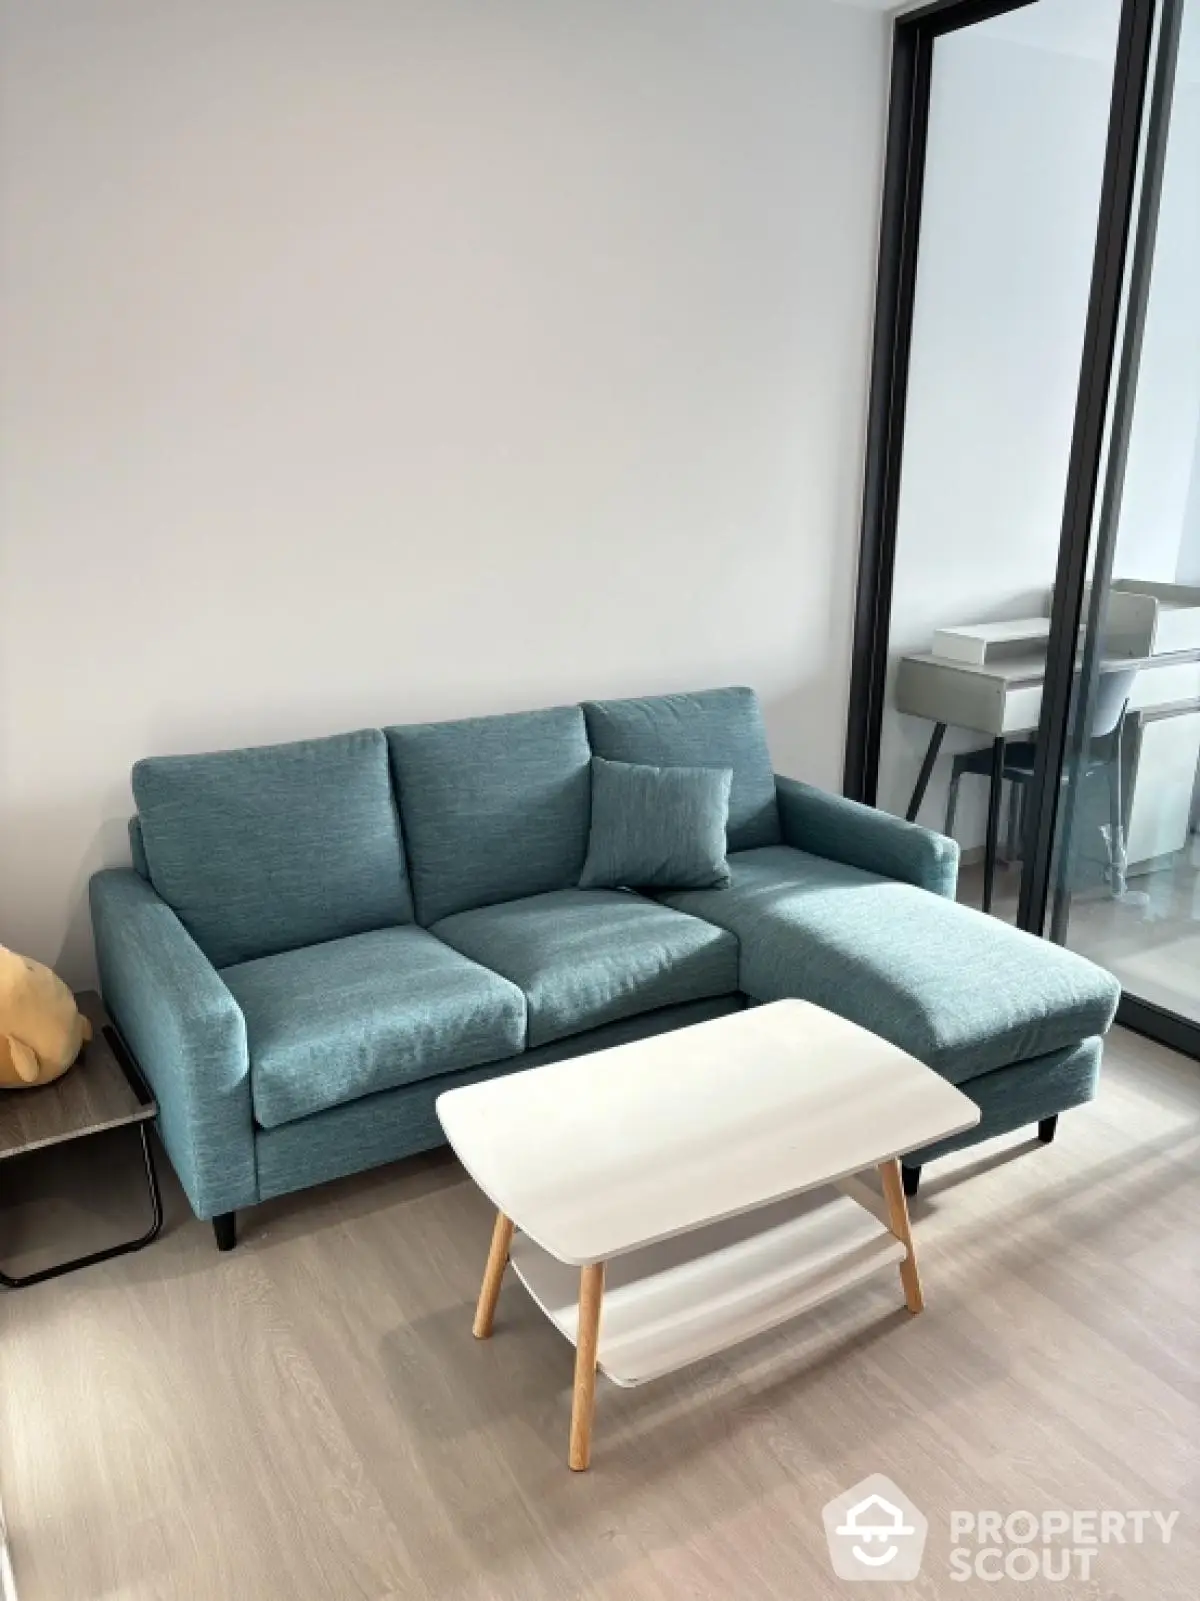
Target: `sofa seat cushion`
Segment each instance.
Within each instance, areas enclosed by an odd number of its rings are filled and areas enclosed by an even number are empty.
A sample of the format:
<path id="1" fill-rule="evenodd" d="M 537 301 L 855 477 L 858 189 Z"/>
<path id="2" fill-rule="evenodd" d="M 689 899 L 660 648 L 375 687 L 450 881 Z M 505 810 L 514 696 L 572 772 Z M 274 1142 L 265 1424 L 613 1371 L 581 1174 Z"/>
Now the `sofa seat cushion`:
<path id="1" fill-rule="evenodd" d="M 221 975 L 245 1016 L 254 1114 L 259 1126 L 272 1128 L 363 1096 L 445 1073 L 503 1059 L 521 1051 L 525 1043 L 525 1000 L 520 990 L 503 978 L 476 965 L 419 928 L 412 925 L 381 930 L 252 961 L 225 969 Z"/>
<path id="2" fill-rule="evenodd" d="M 1112 976 L 1083 958 L 946 898 L 827 859 L 782 846 L 737 853 L 729 858 L 733 883 L 727 890 L 675 892 L 662 897 L 672 907 L 710 920 L 736 934 L 740 945 L 740 987 L 755 1000 L 801 997 L 860 1023 L 958 1083 L 990 1070 L 1065 1048 L 1108 1030 L 1120 990 Z"/>
<path id="3" fill-rule="evenodd" d="M 737 987 L 738 944 L 732 935 L 706 921 L 688 917 L 635 894 L 622 891 L 568 889 L 456 914 L 435 924 L 433 932 L 458 951 L 509 979 L 523 991 L 528 1005 L 528 1044 L 532 1048 L 597 1026 L 665 1006 L 734 992 Z"/>

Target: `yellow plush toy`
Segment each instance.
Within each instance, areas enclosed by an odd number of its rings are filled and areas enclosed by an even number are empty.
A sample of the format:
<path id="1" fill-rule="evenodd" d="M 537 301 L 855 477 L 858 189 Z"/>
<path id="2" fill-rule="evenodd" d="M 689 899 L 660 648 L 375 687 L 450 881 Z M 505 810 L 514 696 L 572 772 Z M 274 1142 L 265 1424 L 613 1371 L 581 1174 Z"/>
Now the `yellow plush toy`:
<path id="1" fill-rule="evenodd" d="M 0 946 L 0 1089 L 27 1088 L 52 1082 L 64 1074 L 77 1058 L 83 1043 L 91 1037 L 91 1024 L 78 1010 L 71 989 L 49 968 Z"/>

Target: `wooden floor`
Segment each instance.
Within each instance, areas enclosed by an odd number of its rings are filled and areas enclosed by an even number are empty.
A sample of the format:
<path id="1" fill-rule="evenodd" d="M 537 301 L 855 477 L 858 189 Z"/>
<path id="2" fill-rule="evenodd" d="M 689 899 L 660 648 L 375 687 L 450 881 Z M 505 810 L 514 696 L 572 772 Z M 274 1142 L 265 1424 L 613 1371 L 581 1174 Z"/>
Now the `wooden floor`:
<path id="1" fill-rule="evenodd" d="M 1172 1545 L 1105 1545 L 1088 1581 L 1023 1583 L 1022 1596 L 1191 1600 L 1200 1589 L 1196 1517 L 1200 1472 L 1200 1067 L 1118 1030 L 1111 1041 L 1100 1102 L 1063 1118 L 1057 1143 L 1044 1149 L 1020 1134 L 930 1168 L 913 1212 L 928 1310 L 913 1319 L 886 1274 L 768 1338 L 638 1391 L 600 1384 L 592 1472 L 574 1476 L 565 1468 L 573 1353 L 509 1277 L 489 1344 L 471 1339 L 472 1312 L 493 1223 L 489 1207 L 447 1156 L 429 1157 L 262 1208 L 248 1218 L 243 1245 L 223 1258 L 168 1183 L 166 1233 L 149 1251 L 0 1299 L 0 1478 L 21 1601 L 323 1601 L 327 1598 L 552 1601 L 598 1596 L 633 1601 L 805 1601 L 848 1594 L 828 1566 L 820 1517 L 822 1504 L 873 1471 L 891 1475 L 931 1519 L 922 1578 L 873 1592 L 923 1598 L 1009 1594 L 1011 1585 L 949 1579 L 950 1509 L 1181 1510 Z M 22 1270 L 34 1267 L 33 1232 L 55 1229 L 74 1246 L 140 1223 L 132 1132 L 99 1136 L 92 1162 L 21 1159 L 26 1171 L 1 1173 L 0 1259 Z"/>

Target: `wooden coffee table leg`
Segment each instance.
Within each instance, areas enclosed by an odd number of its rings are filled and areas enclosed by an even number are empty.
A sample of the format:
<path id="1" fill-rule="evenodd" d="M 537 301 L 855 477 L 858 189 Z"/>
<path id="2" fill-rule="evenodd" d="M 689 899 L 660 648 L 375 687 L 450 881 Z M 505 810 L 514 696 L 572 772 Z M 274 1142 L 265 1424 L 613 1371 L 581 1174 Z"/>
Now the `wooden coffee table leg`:
<path id="1" fill-rule="evenodd" d="M 502 1212 L 497 1212 L 484 1278 L 478 1300 L 473 1327 L 474 1336 L 478 1339 L 488 1339 L 492 1334 L 496 1306 L 509 1254 L 514 1228 L 513 1221 Z"/>
<path id="2" fill-rule="evenodd" d="M 574 1471 L 584 1471 L 589 1467 L 594 1406 L 596 1366 L 604 1281 L 604 1263 L 586 1265 L 581 1269 L 572 1414 L 569 1445 L 569 1466 Z"/>
<path id="3" fill-rule="evenodd" d="M 913 1313 L 921 1312 L 924 1304 L 901 1173 L 899 1159 L 893 1159 L 878 1166 L 888 1213 L 890 1231 L 906 1246 L 906 1256 L 900 1267 L 900 1275 L 908 1310 Z"/>

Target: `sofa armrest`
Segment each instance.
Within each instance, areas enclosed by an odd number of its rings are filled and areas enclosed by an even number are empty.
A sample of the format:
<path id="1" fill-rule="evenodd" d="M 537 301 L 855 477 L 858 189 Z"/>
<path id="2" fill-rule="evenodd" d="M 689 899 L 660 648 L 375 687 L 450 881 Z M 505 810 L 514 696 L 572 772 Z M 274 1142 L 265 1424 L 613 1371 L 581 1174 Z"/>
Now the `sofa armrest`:
<path id="1" fill-rule="evenodd" d="M 910 883 L 953 900 L 956 890 L 959 850 L 955 841 L 917 825 L 787 777 L 776 775 L 777 802 L 785 844 L 886 877 Z"/>
<path id="2" fill-rule="evenodd" d="M 90 882 L 90 899 L 102 993 L 108 1009 L 156 1096 L 163 1141 L 196 1215 L 207 1219 L 257 1201 L 256 1157 L 245 1022 L 230 991 L 170 908 L 137 873 L 127 868 L 97 872 Z"/>

